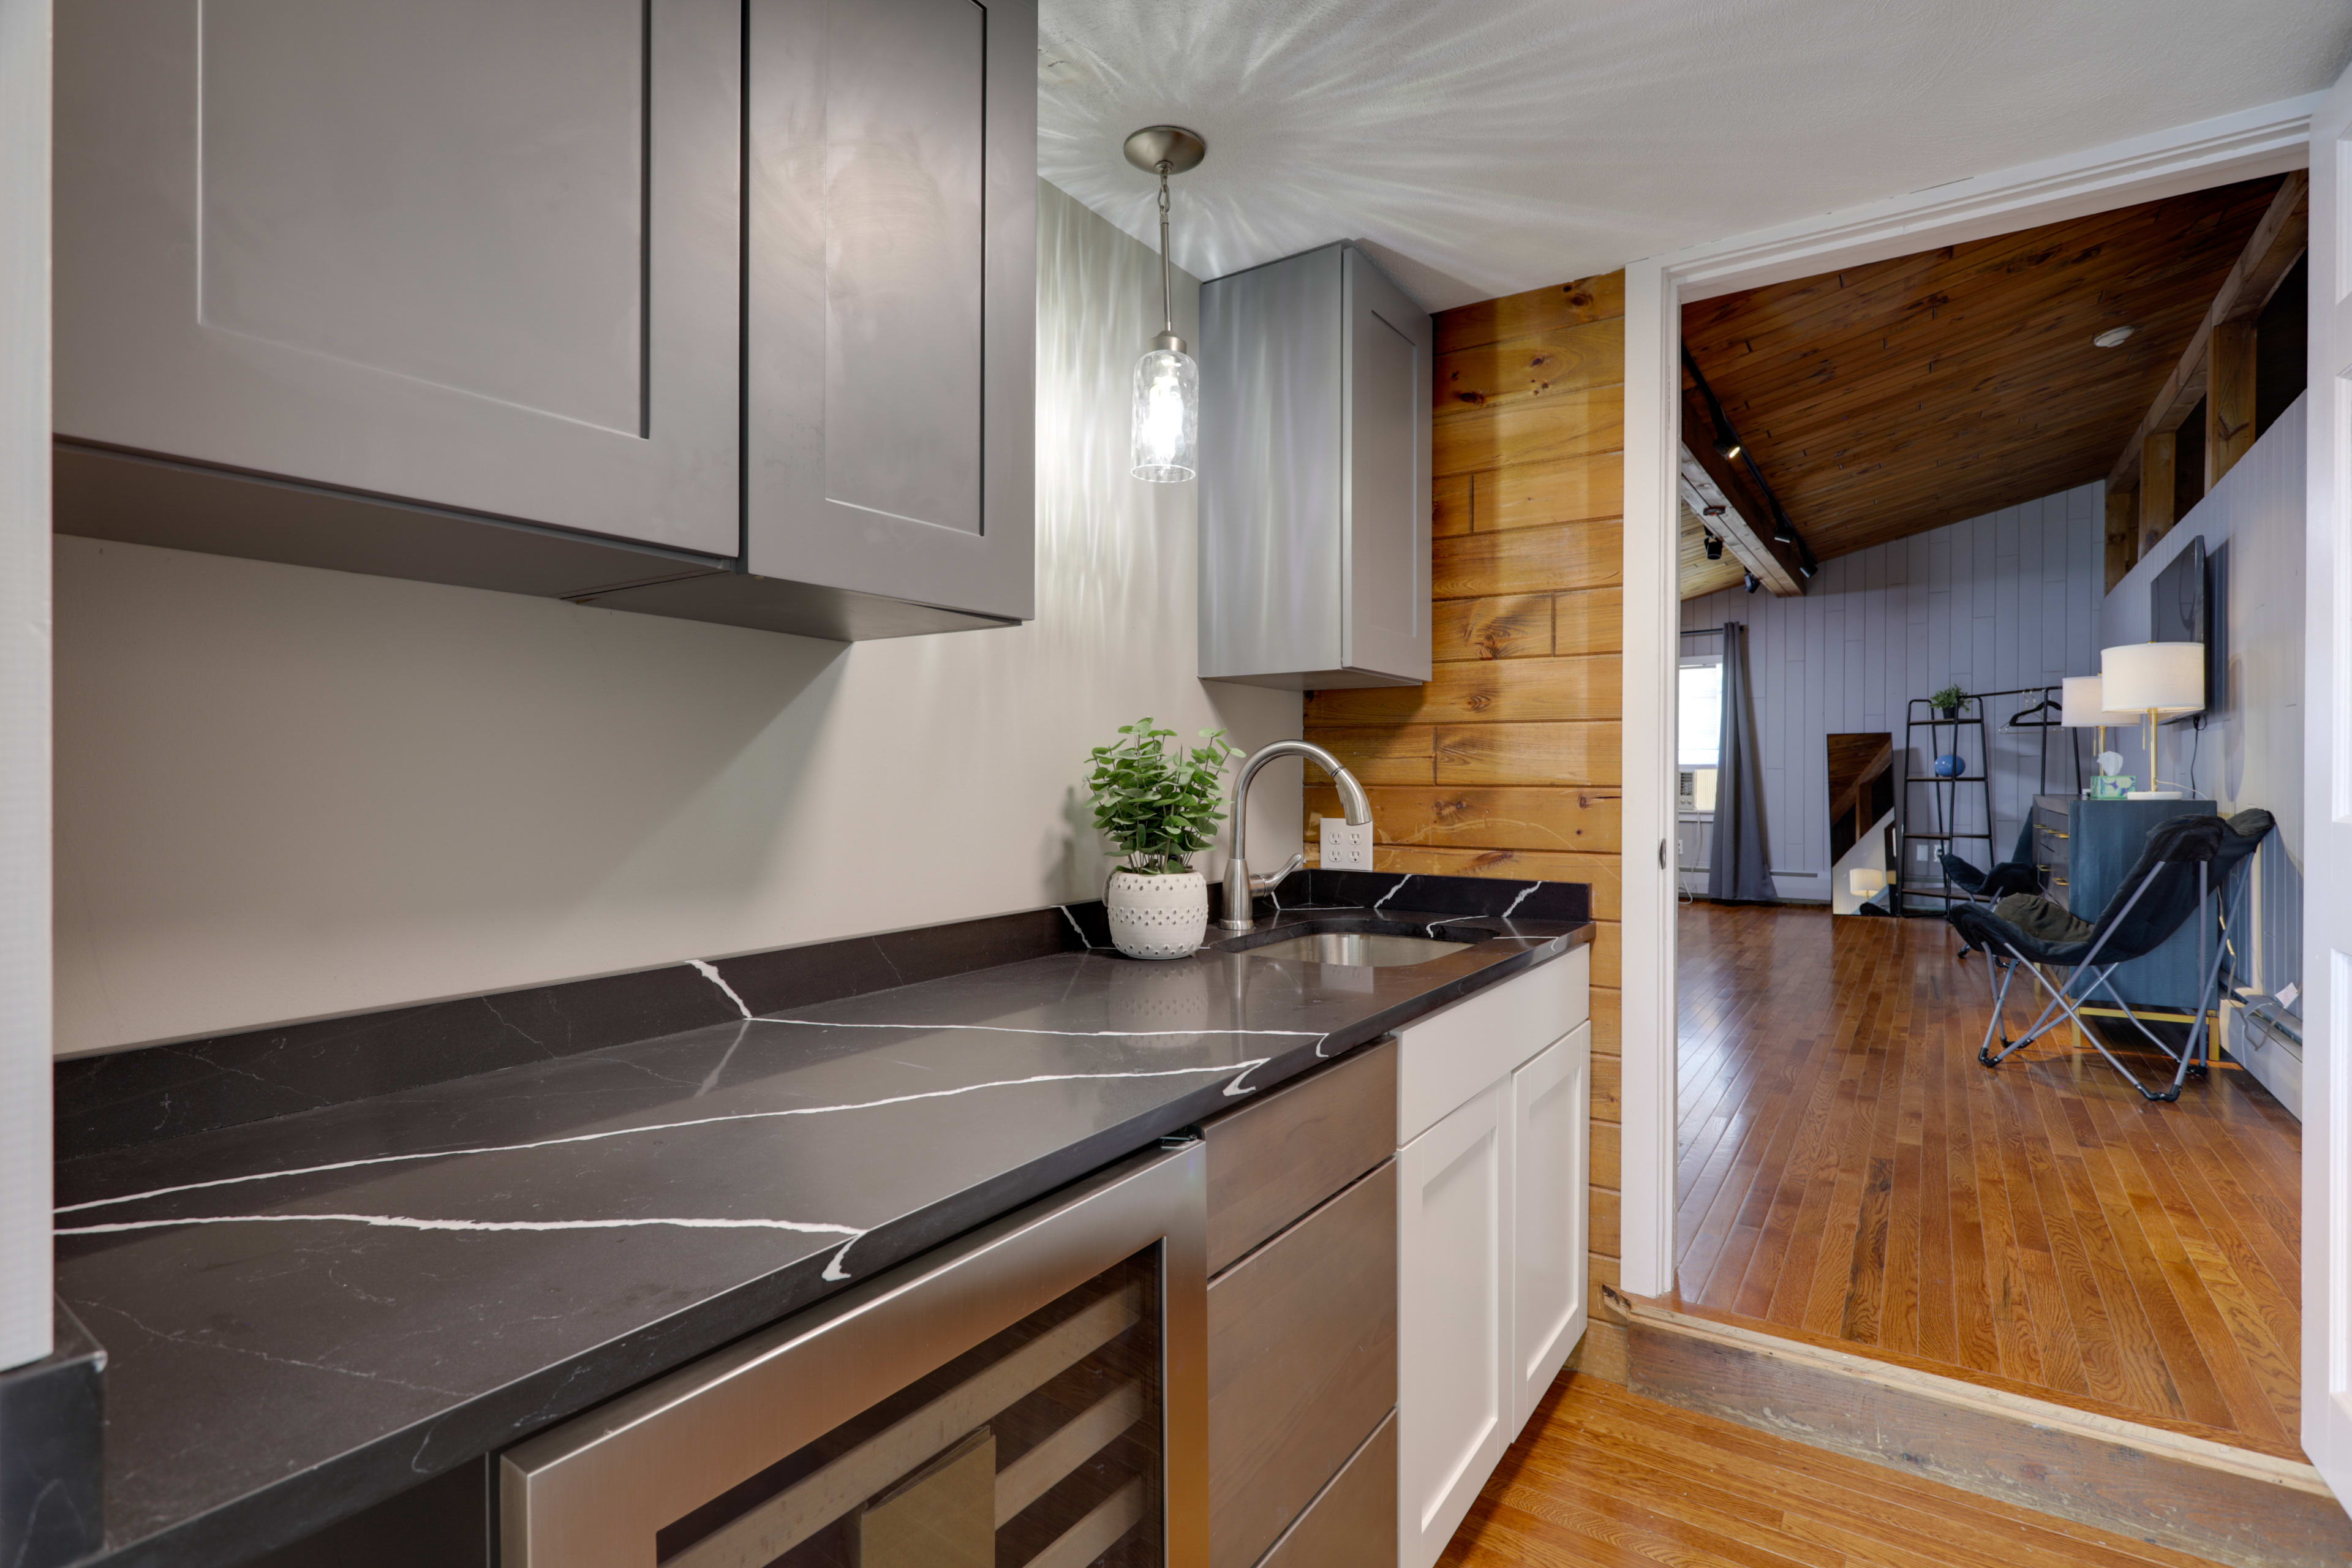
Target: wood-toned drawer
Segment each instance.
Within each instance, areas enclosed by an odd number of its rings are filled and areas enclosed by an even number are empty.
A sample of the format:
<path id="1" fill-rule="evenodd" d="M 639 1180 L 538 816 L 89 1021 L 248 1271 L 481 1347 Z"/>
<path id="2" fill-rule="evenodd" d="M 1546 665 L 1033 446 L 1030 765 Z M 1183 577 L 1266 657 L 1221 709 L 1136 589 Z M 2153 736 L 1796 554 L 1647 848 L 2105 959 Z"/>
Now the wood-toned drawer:
<path id="1" fill-rule="evenodd" d="M 1208 1163 L 1208 1268 L 1213 1276 L 1392 1154 L 1397 1114 L 1397 1047 L 1385 1039 L 1280 1088 L 1212 1121 L 1204 1128 Z"/>
<path id="2" fill-rule="evenodd" d="M 1391 1413 L 1262 1561 L 1258 1568 L 1367 1568 L 1393 1564 L 1397 1559 L 1397 1462 L 1395 1415 Z"/>
<path id="3" fill-rule="evenodd" d="M 1397 1401 L 1397 1179 L 1393 1162 L 1382 1165 L 1212 1283 L 1208 1291 L 1211 1568 L 1251 1568 L 1325 1488 Z"/>
<path id="4" fill-rule="evenodd" d="M 1588 944 L 1475 994 L 1398 1031 L 1401 1054 L 1397 1146 L 1402 1148 L 1481 1090 L 1566 1035 L 1589 1016 L 1591 949 Z"/>

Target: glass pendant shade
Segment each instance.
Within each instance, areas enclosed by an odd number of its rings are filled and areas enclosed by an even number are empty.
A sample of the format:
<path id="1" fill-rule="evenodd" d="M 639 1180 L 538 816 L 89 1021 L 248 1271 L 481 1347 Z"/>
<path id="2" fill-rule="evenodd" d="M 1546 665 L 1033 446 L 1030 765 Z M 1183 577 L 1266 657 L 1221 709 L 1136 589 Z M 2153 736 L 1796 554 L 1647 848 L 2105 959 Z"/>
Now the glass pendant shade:
<path id="1" fill-rule="evenodd" d="M 1157 346 L 1141 356 L 1135 370 L 1132 411 L 1132 473 L 1135 478 L 1152 482 L 1181 482 L 1193 479 L 1198 470 L 1199 378 L 1197 363 L 1185 352 Z"/>

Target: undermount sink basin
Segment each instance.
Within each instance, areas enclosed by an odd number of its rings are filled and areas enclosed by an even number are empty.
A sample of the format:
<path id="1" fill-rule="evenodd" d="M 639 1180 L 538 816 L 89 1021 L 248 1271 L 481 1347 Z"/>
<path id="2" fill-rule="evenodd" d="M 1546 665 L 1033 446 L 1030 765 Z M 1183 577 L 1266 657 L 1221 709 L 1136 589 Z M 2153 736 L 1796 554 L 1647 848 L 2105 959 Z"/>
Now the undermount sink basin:
<path id="1" fill-rule="evenodd" d="M 1472 943 L 1419 937 L 1351 931 L 1321 931 L 1244 949 L 1248 956 L 1365 967 L 1384 967 L 1421 963 L 1464 950 Z"/>

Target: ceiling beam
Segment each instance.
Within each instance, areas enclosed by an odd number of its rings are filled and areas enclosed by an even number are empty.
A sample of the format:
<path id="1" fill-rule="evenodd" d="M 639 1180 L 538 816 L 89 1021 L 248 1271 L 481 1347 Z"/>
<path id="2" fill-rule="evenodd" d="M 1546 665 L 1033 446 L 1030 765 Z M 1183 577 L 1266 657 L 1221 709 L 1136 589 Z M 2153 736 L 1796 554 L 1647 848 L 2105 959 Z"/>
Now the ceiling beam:
<path id="1" fill-rule="evenodd" d="M 2207 390 L 2210 346 L 2216 329 L 2226 322 L 2248 321 L 2259 314 L 2307 244 L 2309 182 L 2306 171 L 2287 174 L 2271 205 L 2255 227 L 2171 374 L 2112 468 L 2106 484 L 2110 491 L 2129 488 L 2136 480 L 2149 437 L 2176 430 Z"/>
<path id="2" fill-rule="evenodd" d="M 1696 447 L 1686 442 L 1682 448 L 1680 463 L 1684 498 L 1707 526 L 1725 541 L 1727 550 L 1777 596 L 1801 596 L 1805 584 L 1794 551 L 1771 540 L 1770 512 L 1736 464 L 1717 455 L 1704 438 Z M 1685 410 L 1685 428 L 1708 428 L 1689 422 L 1705 416 L 1703 406 L 1696 412 Z"/>

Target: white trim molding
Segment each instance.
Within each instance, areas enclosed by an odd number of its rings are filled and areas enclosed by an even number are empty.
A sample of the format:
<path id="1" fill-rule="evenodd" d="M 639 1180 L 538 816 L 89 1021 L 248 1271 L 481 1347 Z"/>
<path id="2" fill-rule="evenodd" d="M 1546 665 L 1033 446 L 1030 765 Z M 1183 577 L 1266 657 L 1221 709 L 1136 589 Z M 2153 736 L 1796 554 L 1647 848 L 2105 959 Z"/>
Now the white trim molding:
<path id="1" fill-rule="evenodd" d="M 51 1123 L 51 927 L 49 226 L 51 5 L 48 0 L 7 0 L 0 5 L 0 1370 L 46 1357 L 52 1350 Z"/>
<path id="2" fill-rule="evenodd" d="M 2313 94 L 1639 260 L 1625 269 L 1625 656 L 1623 667 L 1622 1287 L 1633 1295 L 1662 1296 L 1674 1288 L 1676 1073 L 1675 870 L 1657 865 L 1656 847 L 1674 839 L 1677 565 L 1677 510 L 1681 306 L 1695 300 L 2305 166 L 2312 114 L 2324 95 Z"/>

